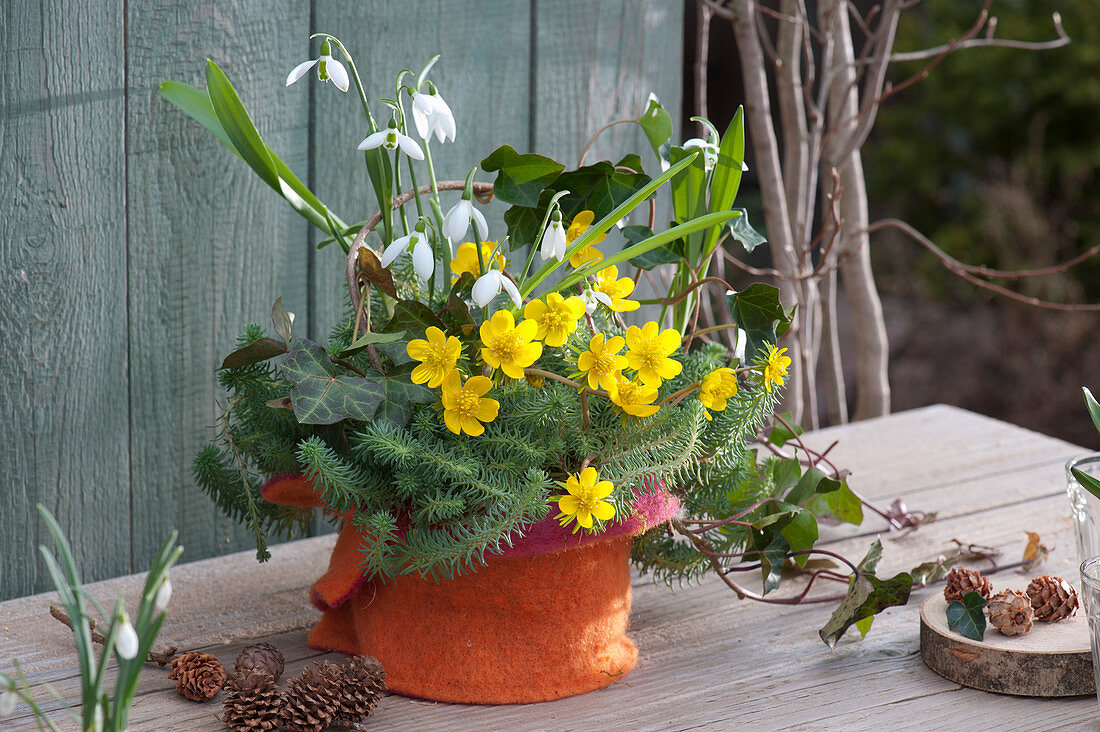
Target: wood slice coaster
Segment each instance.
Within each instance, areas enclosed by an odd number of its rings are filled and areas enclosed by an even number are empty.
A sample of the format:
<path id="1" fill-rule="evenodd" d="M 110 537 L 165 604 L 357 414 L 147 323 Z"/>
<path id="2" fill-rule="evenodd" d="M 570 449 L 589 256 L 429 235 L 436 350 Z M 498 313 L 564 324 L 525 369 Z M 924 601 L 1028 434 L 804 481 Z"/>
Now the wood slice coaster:
<path id="1" fill-rule="evenodd" d="M 952 682 L 985 691 L 1022 696 L 1057 697 L 1096 693 L 1087 620 L 1083 607 L 1072 617 L 1056 623 L 1035 622 L 1032 630 L 1021 636 L 1005 636 L 988 623 L 983 641 L 973 641 L 948 628 L 946 614 L 947 602 L 941 590 L 922 603 L 920 612 L 921 655 L 927 666 Z M 1024 589 L 1026 583 L 1013 589 Z M 997 585 L 998 591 L 1006 588 Z"/>

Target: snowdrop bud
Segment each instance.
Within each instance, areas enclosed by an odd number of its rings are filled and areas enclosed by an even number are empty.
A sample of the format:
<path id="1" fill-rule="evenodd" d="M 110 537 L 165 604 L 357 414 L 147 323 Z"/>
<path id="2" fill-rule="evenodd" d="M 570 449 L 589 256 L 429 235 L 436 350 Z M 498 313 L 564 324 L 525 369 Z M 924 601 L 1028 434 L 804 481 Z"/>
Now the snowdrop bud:
<path id="1" fill-rule="evenodd" d="M 11 715 L 19 698 L 12 681 L 3 676 L 0 680 L 0 711 L 0 718 Z"/>
<path id="2" fill-rule="evenodd" d="M 543 261 L 552 257 L 560 261 L 564 259 L 567 246 L 567 233 L 560 219 L 560 213 L 557 220 L 551 220 L 543 237 L 540 249 L 540 255 Z"/>
<path id="3" fill-rule="evenodd" d="M 154 606 L 157 611 L 162 613 L 166 611 L 168 605 L 172 594 L 173 589 L 170 580 L 167 575 L 158 589 L 154 601 Z"/>
<path id="4" fill-rule="evenodd" d="M 744 363 L 747 341 L 747 336 L 745 330 L 739 327 L 737 331 L 735 350 L 735 357 L 738 363 Z"/>
<path id="5" fill-rule="evenodd" d="M 434 270 L 434 253 L 423 232 L 417 232 L 413 235 L 416 240 L 412 252 L 413 268 L 418 278 L 423 282 L 427 282 L 431 277 Z"/>
<path id="6" fill-rule="evenodd" d="M 501 273 L 496 270 L 490 270 L 480 277 L 474 284 L 471 291 L 471 296 L 476 305 L 482 308 L 489 304 L 500 292 L 502 288 L 501 280 L 503 279 Z"/>
<path id="7" fill-rule="evenodd" d="M 483 215 L 473 205 L 472 201 L 464 197 L 450 209 L 444 218 L 443 235 L 453 242 L 460 242 L 466 235 L 472 218 L 474 222 L 481 240 L 486 242 L 489 234 L 487 223 Z"/>
<path id="8" fill-rule="evenodd" d="M 137 654 L 139 646 L 139 640 L 135 630 L 129 619 L 128 615 L 123 611 L 117 621 L 118 625 L 115 638 L 115 649 L 117 654 L 120 658 L 128 660 L 134 658 Z"/>

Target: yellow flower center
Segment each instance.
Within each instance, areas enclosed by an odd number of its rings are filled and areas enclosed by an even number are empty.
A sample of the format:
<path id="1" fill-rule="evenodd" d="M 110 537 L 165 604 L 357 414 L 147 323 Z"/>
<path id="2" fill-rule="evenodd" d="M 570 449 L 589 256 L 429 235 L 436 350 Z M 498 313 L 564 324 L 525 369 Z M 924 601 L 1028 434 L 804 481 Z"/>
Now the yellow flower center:
<path id="1" fill-rule="evenodd" d="M 641 384 L 631 381 L 621 380 L 618 385 L 618 394 L 620 401 L 627 404 L 631 404 L 640 400 Z"/>
<path id="2" fill-rule="evenodd" d="M 550 330 L 553 330 L 562 327 L 567 320 L 559 310 L 547 310 L 542 320 L 543 324 Z"/>
<path id="3" fill-rule="evenodd" d="M 474 417 L 477 413 L 480 399 L 476 393 L 467 389 L 463 389 L 457 396 L 454 411 L 458 412 L 462 417 Z"/>
<path id="4" fill-rule="evenodd" d="M 446 343 L 439 346 L 434 346 L 430 345 L 423 360 L 424 364 L 434 369 L 442 368 L 448 365 L 448 361 L 446 351 Z"/>
<path id="5" fill-rule="evenodd" d="M 518 359 L 522 352 L 524 343 L 516 334 L 514 330 L 497 336 L 487 346 L 502 363 L 509 363 Z"/>
<path id="6" fill-rule="evenodd" d="M 656 370 L 657 366 L 665 359 L 665 354 L 660 344 L 657 340 L 652 340 L 641 343 L 635 353 L 641 361 L 643 368 Z"/>
<path id="7" fill-rule="evenodd" d="M 600 377 L 614 372 L 617 368 L 617 355 L 605 351 L 598 354 L 594 354 L 595 360 L 592 370 Z"/>

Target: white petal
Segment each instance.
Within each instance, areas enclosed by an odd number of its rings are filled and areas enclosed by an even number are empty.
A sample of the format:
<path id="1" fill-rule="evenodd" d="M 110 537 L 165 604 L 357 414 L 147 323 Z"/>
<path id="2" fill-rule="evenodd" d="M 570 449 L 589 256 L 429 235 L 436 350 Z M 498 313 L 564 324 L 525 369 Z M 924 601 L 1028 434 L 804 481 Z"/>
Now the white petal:
<path id="1" fill-rule="evenodd" d="M 123 615 L 119 627 L 116 632 L 115 645 L 116 652 L 119 657 L 126 660 L 133 659 L 137 654 L 139 646 L 139 642 L 137 634 L 129 620 Z"/>
<path id="2" fill-rule="evenodd" d="M 500 277 L 500 281 L 503 288 L 509 295 L 517 308 L 521 307 L 522 303 L 522 298 L 515 284 L 508 277 L 501 275 Z"/>
<path id="3" fill-rule="evenodd" d="M 544 261 L 551 258 L 554 254 L 555 243 L 552 238 L 551 232 L 547 230 L 542 239 L 539 250 L 540 259 Z"/>
<path id="4" fill-rule="evenodd" d="M 456 133 L 456 127 L 454 117 L 448 114 L 446 115 L 441 114 L 439 118 L 439 129 L 443 130 L 446 139 L 449 139 L 452 143 L 455 139 Z"/>
<path id="5" fill-rule="evenodd" d="M 501 291 L 501 281 L 503 278 L 498 270 L 491 270 L 479 278 L 474 284 L 471 291 L 471 296 L 475 303 L 480 307 L 484 307 L 496 297 Z"/>
<path id="6" fill-rule="evenodd" d="M 560 261 L 564 260 L 567 247 L 567 234 L 563 225 L 559 222 L 552 222 L 550 234 L 552 238 L 553 245 L 552 246 L 553 256 Z"/>
<path id="7" fill-rule="evenodd" d="M 740 328 L 737 331 L 735 350 L 735 356 L 738 363 L 744 363 L 747 340 L 746 332 Z"/>
<path id="8" fill-rule="evenodd" d="M 327 69 L 331 80 L 342 92 L 347 92 L 349 87 L 349 77 L 347 72 L 340 62 L 330 58 L 327 61 Z"/>
<path id="9" fill-rule="evenodd" d="M 412 256 L 414 271 L 419 279 L 423 282 L 427 282 L 431 278 L 434 267 L 434 254 L 425 236 L 420 235 L 417 239 L 412 252 Z"/>
<path id="10" fill-rule="evenodd" d="M 598 304 L 598 303 L 592 290 L 587 290 L 582 293 L 581 297 L 585 304 L 586 312 L 589 316 L 594 312 Z"/>
<path id="11" fill-rule="evenodd" d="M 11 715 L 15 707 L 18 700 L 18 696 L 13 689 L 8 688 L 4 690 L 0 697 L 0 718 Z"/>
<path id="12" fill-rule="evenodd" d="M 700 138 L 691 138 L 683 143 L 682 147 L 685 149 L 694 148 L 703 148 L 708 145 L 707 141 Z"/>
<path id="13" fill-rule="evenodd" d="M 392 262 L 406 249 L 412 237 L 411 234 L 396 239 L 385 249 L 380 260 L 380 264 L 384 267 L 389 267 Z"/>
<path id="14" fill-rule="evenodd" d="M 422 114 L 425 118 L 431 115 L 434 110 L 433 98 L 429 95 L 419 92 L 415 92 L 412 97 L 412 102 L 413 110 Z"/>
<path id="15" fill-rule="evenodd" d="M 605 293 L 597 291 L 593 291 L 593 296 L 595 300 L 603 304 L 608 307 L 612 307 L 612 301 L 610 297 Z"/>
<path id="16" fill-rule="evenodd" d="M 471 202 L 470 209 L 471 213 L 479 234 L 481 241 L 487 241 L 489 233 L 486 220 L 481 212 L 474 207 Z"/>
<path id="17" fill-rule="evenodd" d="M 398 145 L 403 152 L 409 157 L 418 160 L 424 160 L 424 154 L 420 147 L 412 138 L 400 133 L 396 133 Z"/>
<path id="18" fill-rule="evenodd" d="M 313 60 L 305 61 L 298 65 L 291 71 L 286 80 L 286 86 L 289 86 L 299 80 L 303 76 L 315 65 L 319 62 L 319 58 Z"/>
<path id="19" fill-rule="evenodd" d="M 469 227 L 470 213 L 472 206 L 471 202 L 465 199 L 462 199 L 449 210 L 444 219 L 443 231 L 444 235 L 453 242 L 460 242 L 465 235 Z"/>
<path id="20" fill-rule="evenodd" d="M 357 150 L 365 150 L 374 149 L 380 147 L 385 141 L 388 129 L 384 129 L 373 133 L 366 137 L 358 146 Z"/>
<path id="21" fill-rule="evenodd" d="M 414 123 L 419 137 L 424 138 L 428 137 L 430 133 L 428 122 L 428 118 L 432 111 L 432 106 L 425 95 L 418 93 L 414 93 L 412 103 L 412 110 Z"/>
<path id="22" fill-rule="evenodd" d="M 160 612 L 165 612 L 169 603 L 173 588 L 167 575 L 159 588 L 155 597 L 154 604 L 155 609 Z"/>
<path id="23" fill-rule="evenodd" d="M 745 162 L 744 163 L 743 161 L 741 166 L 743 172 L 748 172 L 749 168 Z"/>

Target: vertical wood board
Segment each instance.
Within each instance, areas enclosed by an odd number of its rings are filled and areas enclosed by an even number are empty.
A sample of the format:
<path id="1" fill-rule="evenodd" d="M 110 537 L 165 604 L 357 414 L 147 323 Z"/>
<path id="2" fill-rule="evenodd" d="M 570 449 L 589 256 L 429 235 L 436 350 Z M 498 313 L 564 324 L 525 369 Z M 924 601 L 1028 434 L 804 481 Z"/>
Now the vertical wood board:
<path id="1" fill-rule="evenodd" d="M 308 249 L 305 221 L 207 131 L 159 96 L 158 87 L 167 78 L 205 87 L 205 58 L 213 59 L 226 73 L 266 141 L 304 179 L 307 173 L 307 106 L 283 89 L 287 72 L 306 56 L 310 9 L 307 4 L 211 0 L 188 4 L 164 1 L 128 4 L 128 150 L 130 206 L 131 431 L 134 526 L 133 567 L 141 570 L 172 529 L 177 528 L 189 561 L 252 546 L 249 532 L 232 524 L 195 485 L 190 470 L 196 451 L 215 438 L 215 422 L 225 399 L 214 372 L 246 322 L 258 322 L 270 331 L 271 304 L 281 295 L 286 308 L 299 315 L 298 326 L 304 333 L 308 322 L 306 277 Z"/>
<path id="2" fill-rule="evenodd" d="M 44 590 L 51 585 L 35 549 L 49 538 L 34 509 L 38 501 L 49 507 L 67 533 L 87 579 L 97 579 L 130 571 L 128 431 L 126 202 L 123 112 L 124 94 L 122 2 L 69 3 L 59 0 L 7 1 L 0 5 L 0 33 L 4 63 L 0 72 L 0 299 L 0 463 L 6 483 L 0 494 L 0 598 Z"/>

